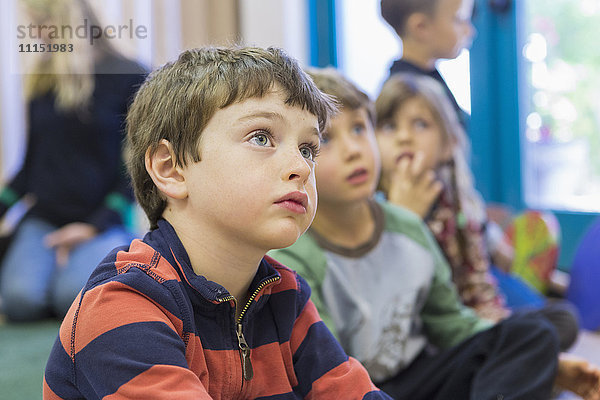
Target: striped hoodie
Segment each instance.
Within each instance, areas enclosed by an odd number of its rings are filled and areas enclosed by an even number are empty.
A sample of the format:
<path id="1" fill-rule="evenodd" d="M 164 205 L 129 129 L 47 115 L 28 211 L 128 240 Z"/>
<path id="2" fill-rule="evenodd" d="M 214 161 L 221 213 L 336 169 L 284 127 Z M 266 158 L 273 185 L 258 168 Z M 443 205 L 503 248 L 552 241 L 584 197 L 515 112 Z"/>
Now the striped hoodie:
<path id="1" fill-rule="evenodd" d="M 315 307 L 309 299 L 310 289 L 305 281 L 294 272 L 265 255 L 248 290 L 251 296 L 239 319 L 235 318 L 235 300 L 222 286 L 194 273 L 187 254 L 171 225 L 162 219 L 157 230 L 150 231 L 142 240 L 134 240 L 130 246 L 116 249 L 102 261 L 74 302 L 63 322 L 47 363 L 44 380 L 44 399 L 227 399 L 371 399 L 390 398 L 373 385 L 361 364 L 346 355 L 319 317 Z"/>

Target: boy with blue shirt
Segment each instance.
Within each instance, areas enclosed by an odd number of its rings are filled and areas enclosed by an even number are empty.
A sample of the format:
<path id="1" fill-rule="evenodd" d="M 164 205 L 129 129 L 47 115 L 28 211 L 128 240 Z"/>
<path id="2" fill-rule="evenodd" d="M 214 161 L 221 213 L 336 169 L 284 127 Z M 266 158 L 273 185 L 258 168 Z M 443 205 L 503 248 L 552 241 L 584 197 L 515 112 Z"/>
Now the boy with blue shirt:
<path id="1" fill-rule="evenodd" d="M 315 158 L 320 146 L 320 134 L 335 107 L 329 98 L 321 93 L 293 60 L 277 48 L 205 48 L 183 52 L 177 61 L 167 64 L 150 75 L 137 94 L 129 112 L 126 153 L 136 197 L 149 218 L 151 230 L 145 237 L 110 253 L 97 268 L 67 314 L 47 364 L 44 382 L 44 399 L 121 397 L 128 398 L 200 399 L 311 398 L 377 399 L 389 398 L 372 384 L 365 369 L 354 359 L 347 356 L 318 316 L 305 280 L 264 254 L 270 249 L 289 246 L 308 228 L 316 209 Z"/>
<path id="2" fill-rule="evenodd" d="M 316 172 L 319 197 L 317 213 L 309 230 L 289 248 L 271 251 L 271 255 L 300 273 L 312 287 L 312 299 L 324 320 L 336 335 L 346 352 L 361 361 L 379 387 L 397 399 L 425 400 L 470 399 L 484 400 L 509 399 L 548 399 L 554 382 L 573 388 L 589 399 L 597 399 L 598 372 L 585 363 L 557 362 L 558 346 L 556 332 L 543 318 L 510 318 L 495 325 L 476 316 L 473 311 L 462 305 L 451 281 L 450 269 L 431 235 L 419 216 L 410 211 L 372 198 L 379 178 L 380 162 L 375 138 L 373 105 L 367 96 L 333 69 L 309 71 L 315 82 L 322 91 L 337 98 L 342 107 L 324 134 Z"/>

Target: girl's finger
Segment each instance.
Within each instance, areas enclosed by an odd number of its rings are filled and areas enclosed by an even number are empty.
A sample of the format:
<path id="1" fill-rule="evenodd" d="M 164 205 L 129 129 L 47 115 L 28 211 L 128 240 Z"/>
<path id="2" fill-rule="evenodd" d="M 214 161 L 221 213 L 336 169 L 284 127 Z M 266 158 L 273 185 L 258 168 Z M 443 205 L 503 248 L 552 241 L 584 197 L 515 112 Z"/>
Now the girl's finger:
<path id="1" fill-rule="evenodd" d="M 411 164 L 411 174 L 413 177 L 417 177 L 421 175 L 424 171 L 424 165 L 425 155 L 423 151 L 417 151 L 415 154 Z"/>
<path id="2" fill-rule="evenodd" d="M 397 164 L 396 168 L 394 172 L 396 176 L 402 178 L 402 179 L 406 179 L 410 177 L 409 170 L 410 170 L 411 160 L 407 157 L 403 157 Z"/>

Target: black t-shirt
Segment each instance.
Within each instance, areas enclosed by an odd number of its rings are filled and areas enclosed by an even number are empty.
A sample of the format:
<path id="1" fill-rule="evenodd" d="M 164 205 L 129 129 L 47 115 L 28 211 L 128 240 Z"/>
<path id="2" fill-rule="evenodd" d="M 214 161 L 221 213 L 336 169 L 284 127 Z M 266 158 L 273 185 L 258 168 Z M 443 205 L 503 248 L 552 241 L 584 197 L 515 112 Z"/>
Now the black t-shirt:
<path id="1" fill-rule="evenodd" d="M 103 73 L 94 75 L 94 90 L 88 110 L 84 112 L 65 112 L 56 110 L 54 93 L 48 93 L 33 99 L 28 105 L 28 135 L 25 159 L 20 170 L 7 186 L 20 196 L 27 194 L 34 196 L 35 204 L 28 213 L 58 226 L 77 221 L 91 223 L 101 230 L 122 222 L 120 213 L 108 205 L 111 196 L 120 196 L 130 202 L 134 199 L 122 158 L 122 147 L 125 131 L 125 118 L 129 104 L 146 75 L 146 70 L 135 62 L 118 57 L 109 56 L 96 65 L 96 71 L 125 71 L 129 72 L 114 74 Z"/>
<path id="2" fill-rule="evenodd" d="M 452 92 L 437 69 L 429 70 L 425 70 L 411 63 L 401 59 L 395 61 L 390 68 L 390 76 L 396 73 L 407 72 L 427 76 L 434 79 L 440 83 L 444 89 L 451 103 L 456 111 L 459 121 L 462 125 L 466 133 L 468 134 L 468 128 L 470 117 L 458 104 Z"/>

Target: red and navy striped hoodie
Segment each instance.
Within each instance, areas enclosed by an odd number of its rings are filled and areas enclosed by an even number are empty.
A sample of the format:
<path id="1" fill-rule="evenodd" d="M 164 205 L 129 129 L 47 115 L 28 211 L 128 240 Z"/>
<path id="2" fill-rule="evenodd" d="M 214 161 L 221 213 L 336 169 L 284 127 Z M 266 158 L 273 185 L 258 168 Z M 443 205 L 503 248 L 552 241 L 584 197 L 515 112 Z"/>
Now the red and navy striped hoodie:
<path id="1" fill-rule="evenodd" d="M 143 240 L 134 240 L 130 246 L 116 249 L 102 261 L 74 302 L 63 322 L 46 367 L 44 382 L 44 399 L 239 399 L 390 399 L 373 385 L 361 363 L 347 356 L 321 320 L 310 298 L 310 289 L 306 282 L 294 272 L 265 255 L 250 286 L 250 299 L 240 318 L 236 319 L 234 298 L 220 285 L 194 273 L 187 254 L 171 225 L 162 219 L 158 228 L 148 233 Z"/>

